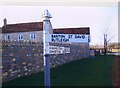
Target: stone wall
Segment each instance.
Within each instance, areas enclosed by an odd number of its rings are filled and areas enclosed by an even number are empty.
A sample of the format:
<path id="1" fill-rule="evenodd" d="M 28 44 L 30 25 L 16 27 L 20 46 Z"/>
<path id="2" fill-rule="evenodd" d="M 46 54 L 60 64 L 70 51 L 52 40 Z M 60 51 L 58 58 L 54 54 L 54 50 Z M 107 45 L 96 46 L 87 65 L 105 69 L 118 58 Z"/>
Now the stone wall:
<path id="1" fill-rule="evenodd" d="M 2 76 L 3 82 L 14 79 L 18 77 L 25 76 L 23 75 L 28 75 L 42 71 L 43 71 L 43 43 L 41 42 L 9 42 L 7 43 L 2 43 Z M 51 68 L 65 63 L 83 58 L 85 58 L 89 57 L 89 44 L 86 43 L 82 44 L 76 44 L 56 43 L 52 43 L 49 45 L 60 46 L 69 47 L 70 49 L 70 53 L 66 54 L 52 55 L 50 55 L 50 64 Z"/>

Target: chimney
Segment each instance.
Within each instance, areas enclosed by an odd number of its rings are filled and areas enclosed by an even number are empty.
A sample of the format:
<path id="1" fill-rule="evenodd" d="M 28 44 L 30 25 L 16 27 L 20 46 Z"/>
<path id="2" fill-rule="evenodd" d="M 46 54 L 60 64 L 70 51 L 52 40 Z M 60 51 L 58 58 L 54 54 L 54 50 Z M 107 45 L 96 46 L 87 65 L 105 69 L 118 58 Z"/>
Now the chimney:
<path id="1" fill-rule="evenodd" d="M 4 25 L 5 27 L 7 24 L 7 19 L 5 18 L 3 19 Z"/>

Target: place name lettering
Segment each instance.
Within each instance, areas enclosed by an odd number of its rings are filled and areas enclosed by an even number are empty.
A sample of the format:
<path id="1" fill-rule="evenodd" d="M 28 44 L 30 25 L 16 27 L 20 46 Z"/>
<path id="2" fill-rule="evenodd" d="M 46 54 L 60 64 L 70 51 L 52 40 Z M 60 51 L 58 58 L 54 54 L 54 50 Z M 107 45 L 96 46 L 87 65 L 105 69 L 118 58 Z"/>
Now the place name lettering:
<path id="1" fill-rule="evenodd" d="M 79 42 L 80 41 L 81 42 L 83 41 L 86 42 L 84 41 L 89 42 L 88 37 L 90 36 L 76 34 L 52 34 L 51 37 L 51 42 Z"/>
<path id="2" fill-rule="evenodd" d="M 80 38 L 85 39 L 85 35 L 80 36 L 82 35 L 75 35 L 75 38 Z"/>
<path id="3" fill-rule="evenodd" d="M 65 39 L 61 38 L 52 38 L 52 42 L 69 42 L 69 39 L 63 38 Z"/>
<path id="4" fill-rule="evenodd" d="M 52 42 L 69 42 L 69 39 L 66 38 L 65 35 L 52 35 L 52 39 L 51 37 Z"/>

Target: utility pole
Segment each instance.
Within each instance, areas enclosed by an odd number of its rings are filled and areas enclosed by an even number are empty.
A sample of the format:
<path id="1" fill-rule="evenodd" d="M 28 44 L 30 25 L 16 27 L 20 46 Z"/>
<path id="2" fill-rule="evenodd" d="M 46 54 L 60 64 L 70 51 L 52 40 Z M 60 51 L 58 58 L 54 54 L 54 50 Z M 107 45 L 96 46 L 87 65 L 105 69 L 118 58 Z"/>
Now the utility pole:
<path id="1" fill-rule="evenodd" d="M 48 10 L 45 10 L 43 14 L 43 39 L 44 47 L 43 45 L 44 49 L 43 53 L 44 57 L 44 84 L 45 88 L 50 88 L 50 65 L 49 52 L 49 43 L 48 39 L 49 39 L 48 35 L 49 35 L 52 29 L 51 27 L 50 18 L 52 18 Z"/>

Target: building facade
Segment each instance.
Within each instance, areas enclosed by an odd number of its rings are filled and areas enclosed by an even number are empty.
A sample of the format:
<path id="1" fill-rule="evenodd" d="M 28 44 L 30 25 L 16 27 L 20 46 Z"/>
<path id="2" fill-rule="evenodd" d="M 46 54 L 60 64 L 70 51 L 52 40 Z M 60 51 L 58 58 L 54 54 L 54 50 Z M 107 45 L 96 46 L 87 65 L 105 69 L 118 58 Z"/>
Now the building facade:
<path id="1" fill-rule="evenodd" d="M 2 51 L 1 49 L 2 55 L 2 68 L 1 66 L 2 72 L 2 78 L 3 82 L 5 82 L 16 78 L 19 77 L 27 75 L 30 75 L 37 72 L 43 71 L 44 67 L 43 66 L 43 28 L 43 22 L 32 22 L 28 23 L 12 24 L 7 24 L 7 20 L 5 18 L 4 20 L 4 24 L 2 28 L 2 32 L 1 34 L 2 38 L 0 41 L 2 44 Z M 77 60 L 82 58 L 86 58 L 89 57 L 89 43 L 50 43 L 50 45 L 54 46 L 69 47 L 70 49 L 70 53 L 60 54 L 54 54 L 50 55 L 50 64 L 51 68 L 60 65 L 67 63 L 71 61 Z M 81 28 L 62 28 L 54 29 L 51 31 L 55 34 L 81 34 L 90 35 L 90 28 L 88 27 L 83 27 Z M 52 29 L 52 25 L 50 23 L 51 27 Z"/>

